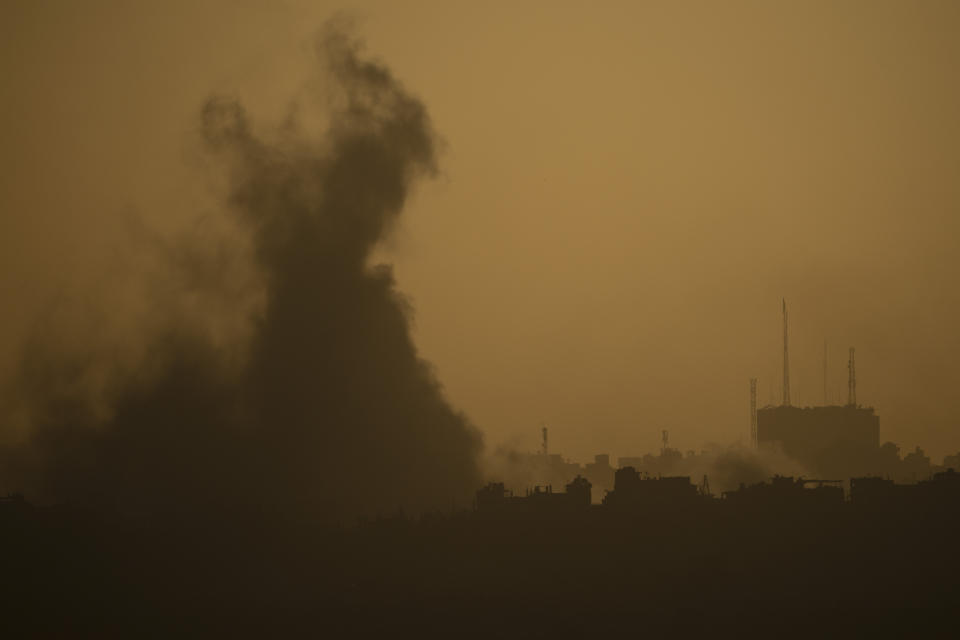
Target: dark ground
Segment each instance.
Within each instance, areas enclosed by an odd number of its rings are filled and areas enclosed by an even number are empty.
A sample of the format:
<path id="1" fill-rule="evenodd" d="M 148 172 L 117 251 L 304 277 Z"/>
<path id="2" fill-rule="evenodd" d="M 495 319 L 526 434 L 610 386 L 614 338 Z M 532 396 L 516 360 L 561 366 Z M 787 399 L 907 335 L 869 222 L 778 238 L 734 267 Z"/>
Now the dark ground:
<path id="1" fill-rule="evenodd" d="M 287 521 L 266 509 L 237 513 L 108 515 L 10 502 L 0 505 L 3 589 L 1 625 L 17 632 L 3 637 L 167 637 L 174 636 L 335 637 L 597 637 L 601 634 L 658 637 L 854 636 L 909 637 L 919 634 L 956 638 L 960 527 L 956 509 L 924 508 L 867 511 L 854 506 L 801 512 L 751 512 L 718 501 L 681 512 L 633 513 L 596 507 L 575 512 L 499 515 L 468 513 L 418 518 L 381 518 L 346 527 Z"/>

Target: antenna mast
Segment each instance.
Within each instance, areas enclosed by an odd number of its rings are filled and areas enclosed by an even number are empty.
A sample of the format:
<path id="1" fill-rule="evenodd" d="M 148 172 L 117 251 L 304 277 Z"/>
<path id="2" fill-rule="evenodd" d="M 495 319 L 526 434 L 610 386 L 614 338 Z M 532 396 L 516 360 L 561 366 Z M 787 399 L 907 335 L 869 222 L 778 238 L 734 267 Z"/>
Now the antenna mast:
<path id="1" fill-rule="evenodd" d="M 783 317 L 783 395 L 782 406 L 791 406 L 790 393 L 789 366 L 788 341 L 788 328 L 787 311 L 785 303 L 785 299 L 783 299 L 782 307 Z"/>
<path id="2" fill-rule="evenodd" d="M 548 454 L 548 430 L 546 426 L 542 426 L 542 454 L 546 457 Z"/>
<path id="3" fill-rule="evenodd" d="M 857 407 L 856 388 L 855 359 L 855 348 L 851 346 L 849 350 L 848 373 L 848 406 L 853 407 Z"/>
<path id="4" fill-rule="evenodd" d="M 757 429 L 757 378 L 750 378 L 750 439 L 751 445 L 755 447 L 758 446 Z"/>

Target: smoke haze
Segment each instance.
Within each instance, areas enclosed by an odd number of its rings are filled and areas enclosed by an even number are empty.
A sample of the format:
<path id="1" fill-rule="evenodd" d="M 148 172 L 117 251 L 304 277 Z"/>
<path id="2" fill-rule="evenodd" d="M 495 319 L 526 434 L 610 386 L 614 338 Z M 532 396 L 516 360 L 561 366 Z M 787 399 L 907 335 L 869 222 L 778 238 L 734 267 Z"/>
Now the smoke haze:
<path id="1" fill-rule="evenodd" d="M 9 0 L 0 25 L 0 66 L 6 89 L 0 103 L 0 257 L 0 375 L 10 374 L 26 333 L 108 354 L 123 372 L 142 360 L 147 335 L 162 332 L 173 309 L 234 359 L 247 356 L 235 345 L 250 345 L 248 314 L 229 311 L 262 305 L 261 268 L 255 266 L 247 228 L 235 233 L 221 217 L 220 177 L 208 194 L 204 165 L 230 163 L 203 148 L 197 108 L 213 89 L 243 99 L 256 137 L 296 147 L 282 131 L 291 117 L 315 142 L 342 96 L 307 90 L 324 108 L 310 109 L 301 89 L 309 34 L 340 6 L 361 8 L 368 44 L 423 101 L 446 144 L 439 179 L 424 183 L 372 261 L 389 261 L 399 287 L 416 305 L 415 345 L 438 370 L 448 399 L 483 427 L 487 441 L 535 451 L 541 422 L 550 427 L 552 450 L 582 462 L 604 452 L 615 458 L 658 451 L 662 428 L 680 451 L 748 439 L 748 379 L 758 377 L 760 406 L 780 398 L 782 296 L 790 306 L 793 403 L 802 406 L 823 403 L 823 342 L 828 342 L 828 402 L 845 401 L 847 348 L 857 347 L 859 401 L 877 408 L 882 438 L 910 451 L 918 444 L 937 461 L 960 450 L 956 318 L 960 312 L 960 224 L 958 88 L 960 5 L 944 1 L 758 2 L 754 0 L 610 3 L 601 12 L 583 3 L 478 4 L 323 0 L 168 0 L 161 9 L 117 0 Z M 83 383 L 94 396 L 110 386 L 111 367 L 87 369 Z M 156 230 L 131 246 L 127 227 Z M 24 421 L 17 417 L 3 430 L 20 437 Z M 200 280 L 194 268 L 227 278 Z M 208 294 L 229 287 L 231 301 Z M 51 329 L 36 330 L 38 310 Z M 281 125 L 266 136 L 262 121 Z M 290 115 L 290 95 L 302 106 Z"/>
<path id="2" fill-rule="evenodd" d="M 369 266 L 371 252 L 388 234 L 416 181 L 436 172 L 436 138 L 424 105 L 406 91 L 385 66 L 365 59 L 343 20 L 329 22 L 316 42 L 324 84 L 312 93 L 323 96 L 320 135 L 309 135 L 304 113 L 319 110 L 316 101 L 298 104 L 279 127 L 259 126 L 236 98 L 213 97 L 202 106 L 199 134 L 222 174 L 235 227 L 212 222 L 186 237 L 165 239 L 133 223 L 126 254 L 116 259 L 131 270 L 109 282 L 140 289 L 141 310 L 124 337 L 98 335 L 97 324 L 111 325 L 111 310 L 60 300 L 37 326 L 23 351 L 22 365 L 5 393 L 8 423 L 21 425 L 19 442 L 7 445 L 0 463 L 0 482 L 42 500 L 154 509 L 249 505 L 342 517 L 401 509 L 419 510 L 464 505 L 479 482 L 480 433 L 446 402 L 431 367 L 419 357 L 410 336 L 411 307 L 397 289 L 390 266 Z M 108 291 L 89 300 L 110 299 Z"/>

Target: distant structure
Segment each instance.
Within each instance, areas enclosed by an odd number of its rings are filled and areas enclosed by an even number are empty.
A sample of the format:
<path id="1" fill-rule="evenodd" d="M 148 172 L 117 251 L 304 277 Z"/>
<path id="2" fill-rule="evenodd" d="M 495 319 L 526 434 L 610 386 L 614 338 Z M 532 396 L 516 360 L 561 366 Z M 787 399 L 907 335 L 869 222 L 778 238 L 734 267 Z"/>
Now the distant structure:
<path id="1" fill-rule="evenodd" d="M 848 378 L 848 407 L 857 407 L 856 390 L 855 357 L 855 347 L 850 347 L 849 352 L 848 369 L 849 373 Z"/>
<path id="2" fill-rule="evenodd" d="M 750 445 L 757 448 L 757 378 L 750 378 Z"/>
<path id="3" fill-rule="evenodd" d="M 542 426 L 542 453 L 544 456 L 548 456 L 548 431 L 546 426 Z"/>
<path id="4" fill-rule="evenodd" d="M 784 297 L 782 300 L 783 324 L 783 393 L 782 406 L 791 406 L 790 382 L 789 373 L 788 331 L 788 323 L 787 310 Z"/>
<path id="5" fill-rule="evenodd" d="M 808 469 L 831 475 L 854 475 L 872 468 L 879 451 L 879 418 L 872 409 L 857 405 L 854 348 L 850 347 L 848 391 L 848 403 L 844 406 L 827 406 L 813 407 L 793 407 L 790 400 L 787 308 L 783 301 L 783 356 L 784 360 L 783 383 L 783 398 L 781 406 L 767 406 L 756 411 L 756 443 L 759 448 L 779 448 L 783 453 L 804 465 Z"/>
<path id="6" fill-rule="evenodd" d="M 662 441 L 661 454 L 668 449 L 668 430 L 662 430 Z"/>
<path id="7" fill-rule="evenodd" d="M 594 456 L 594 462 L 583 465 L 583 476 L 590 482 L 593 487 L 597 487 L 601 495 L 604 491 L 612 489 L 614 485 L 615 475 L 615 469 L 610 463 L 610 458 L 609 454 L 598 454 Z"/>
<path id="8" fill-rule="evenodd" d="M 532 490 L 528 490 L 524 496 L 515 496 L 502 482 L 490 483 L 476 492 L 475 507 L 478 512 L 490 514 L 506 515 L 555 513 L 573 510 L 582 511 L 591 507 L 591 483 L 579 475 L 567 484 L 565 493 L 554 492 L 551 485 L 535 486 Z"/>
<path id="9" fill-rule="evenodd" d="M 741 485 L 739 490 L 724 492 L 722 496 L 726 503 L 734 507 L 762 509 L 771 513 L 787 510 L 801 510 L 820 507 L 842 508 L 844 501 L 844 494 L 839 480 L 822 480 L 775 476 L 770 481 L 749 485 Z M 813 488 L 808 488 L 807 484 L 815 484 Z"/>
<path id="10" fill-rule="evenodd" d="M 850 495 L 851 503 L 860 508 L 878 508 L 887 509 L 914 504 L 923 504 L 943 507 L 960 500 L 960 474 L 951 467 L 944 471 L 935 473 L 931 478 L 911 484 L 896 484 L 889 478 L 874 477 L 850 478 Z"/>
<path id="11" fill-rule="evenodd" d="M 802 407 L 767 407 L 757 410 L 757 441 L 759 447 L 779 447 L 785 454 L 812 469 L 842 474 L 848 469 L 840 468 L 840 460 L 853 461 L 873 458 L 879 448 L 879 418 L 872 409 L 848 405 L 844 406 Z"/>
<path id="12" fill-rule="evenodd" d="M 870 467 L 879 449 L 879 418 L 872 408 L 862 408 L 856 402 L 853 348 L 850 357 L 849 401 L 846 406 L 796 407 L 785 404 L 777 407 L 766 407 L 756 410 L 756 441 L 759 448 L 779 448 L 782 452 L 810 469 L 823 473 L 838 474 L 854 473 Z"/>
<path id="13" fill-rule="evenodd" d="M 688 505 L 702 497 L 698 487 L 692 483 L 689 476 L 651 477 L 645 476 L 632 467 L 623 467 L 616 470 L 614 490 L 607 493 L 603 500 L 603 505 L 616 508 L 629 507 L 651 508 L 680 507 Z"/>

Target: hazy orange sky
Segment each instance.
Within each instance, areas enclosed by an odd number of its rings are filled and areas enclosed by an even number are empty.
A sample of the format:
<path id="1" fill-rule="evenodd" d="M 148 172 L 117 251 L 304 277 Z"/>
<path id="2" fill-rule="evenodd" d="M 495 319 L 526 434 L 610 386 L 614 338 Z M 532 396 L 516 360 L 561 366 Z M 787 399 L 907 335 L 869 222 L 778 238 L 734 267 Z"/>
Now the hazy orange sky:
<path id="1" fill-rule="evenodd" d="M 846 348 L 857 347 L 858 399 L 881 414 L 881 438 L 940 456 L 960 450 L 960 341 L 957 337 L 960 211 L 960 88 L 960 5 L 954 2 L 359 2 L 126 2 L 5 2 L 0 28 L 0 293 L 3 303 L 0 369 L 9 374 L 20 342 L 51 295 L 84 298 L 103 286 L 131 215 L 165 233 L 177 233 L 218 207 L 197 149 L 198 109 L 210 93 L 237 95 L 257 113 L 278 118 L 310 74 L 312 33 L 338 9 L 354 11 L 366 43 L 428 107 L 445 144 L 440 177 L 421 188 L 380 258 L 395 265 L 400 286 L 416 307 L 416 343 L 436 368 L 450 398 L 485 432 L 488 444 L 536 448 L 541 422 L 550 427 L 552 449 L 582 461 L 597 452 L 633 456 L 658 449 L 661 428 L 681 450 L 747 439 L 749 377 L 759 377 L 761 404 L 780 396 L 780 298 L 790 305 L 793 404 L 822 403 L 822 341 L 829 342 L 829 394 L 846 393 Z"/>

